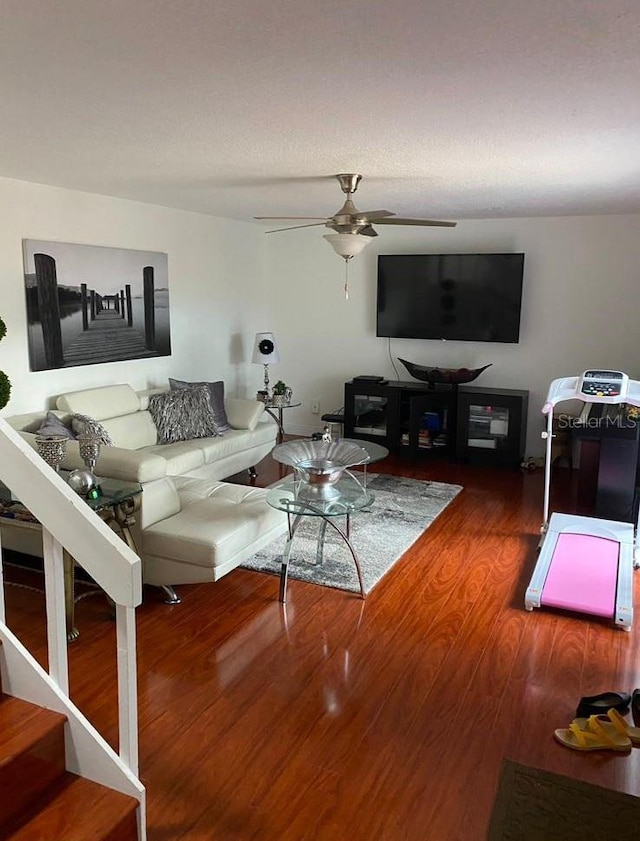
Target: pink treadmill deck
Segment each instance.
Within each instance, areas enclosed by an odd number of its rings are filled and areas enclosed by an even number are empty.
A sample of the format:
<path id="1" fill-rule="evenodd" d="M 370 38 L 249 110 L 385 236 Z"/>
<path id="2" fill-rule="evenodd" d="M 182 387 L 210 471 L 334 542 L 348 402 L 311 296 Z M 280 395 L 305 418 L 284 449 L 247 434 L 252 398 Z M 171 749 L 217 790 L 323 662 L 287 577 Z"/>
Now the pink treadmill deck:
<path id="1" fill-rule="evenodd" d="M 555 550 L 542 593 L 541 604 L 605 617 L 613 617 L 615 610 L 615 604 L 619 550 L 619 542 L 595 536 L 576 534 L 561 534 L 558 538 Z"/>

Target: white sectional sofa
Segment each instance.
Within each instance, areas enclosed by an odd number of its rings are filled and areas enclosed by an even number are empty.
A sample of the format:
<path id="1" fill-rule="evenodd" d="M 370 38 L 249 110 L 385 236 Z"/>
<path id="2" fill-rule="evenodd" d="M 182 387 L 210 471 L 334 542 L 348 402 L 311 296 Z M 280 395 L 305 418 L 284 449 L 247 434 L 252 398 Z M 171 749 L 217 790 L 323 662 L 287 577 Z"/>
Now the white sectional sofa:
<path id="1" fill-rule="evenodd" d="M 143 581 L 164 588 L 175 601 L 174 585 L 217 580 L 284 532 L 287 527 L 285 515 L 269 507 L 265 500 L 266 490 L 226 483 L 219 480 L 245 470 L 250 470 L 271 451 L 276 441 L 278 427 L 264 412 L 264 405 L 256 400 L 225 398 L 224 405 L 231 428 L 219 436 L 158 444 L 156 427 L 148 408 L 150 396 L 162 389 L 137 392 L 127 383 L 62 394 L 57 400 L 56 416 L 67 423 L 74 414 L 86 415 L 100 422 L 111 438 L 115 446 L 102 446 L 96 469 L 96 475 L 141 483 L 143 490 L 134 535 L 143 564 Z M 12 528 L 10 522 L 2 522 L 2 547 L 32 554 L 42 554 L 38 533 Z M 5 418 L 35 447 L 36 433 L 47 413 L 43 411 Z M 84 466 L 79 454 L 77 441 L 69 440 L 62 468 L 70 470 Z"/>

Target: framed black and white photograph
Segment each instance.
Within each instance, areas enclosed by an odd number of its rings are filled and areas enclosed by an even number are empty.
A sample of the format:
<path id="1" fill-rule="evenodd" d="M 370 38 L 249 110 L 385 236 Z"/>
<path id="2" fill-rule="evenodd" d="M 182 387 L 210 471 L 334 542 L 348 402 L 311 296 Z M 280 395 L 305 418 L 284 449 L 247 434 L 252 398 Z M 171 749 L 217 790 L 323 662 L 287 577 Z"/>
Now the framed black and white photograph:
<path id="1" fill-rule="evenodd" d="M 36 371 L 170 355 L 171 351 L 167 253 L 24 239 L 23 246 L 30 370 Z"/>

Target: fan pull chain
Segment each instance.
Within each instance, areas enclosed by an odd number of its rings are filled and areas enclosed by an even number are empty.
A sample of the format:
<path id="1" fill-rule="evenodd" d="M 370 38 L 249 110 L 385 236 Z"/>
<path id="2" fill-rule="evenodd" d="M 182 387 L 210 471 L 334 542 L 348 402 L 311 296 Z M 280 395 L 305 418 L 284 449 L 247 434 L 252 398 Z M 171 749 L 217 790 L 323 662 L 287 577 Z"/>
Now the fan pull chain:
<path id="1" fill-rule="evenodd" d="M 345 300 L 349 300 L 348 279 L 349 275 L 348 271 L 349 263 L 350 258 L 345 258 L 345 282 L 344 286 L 345 296 Z"/>

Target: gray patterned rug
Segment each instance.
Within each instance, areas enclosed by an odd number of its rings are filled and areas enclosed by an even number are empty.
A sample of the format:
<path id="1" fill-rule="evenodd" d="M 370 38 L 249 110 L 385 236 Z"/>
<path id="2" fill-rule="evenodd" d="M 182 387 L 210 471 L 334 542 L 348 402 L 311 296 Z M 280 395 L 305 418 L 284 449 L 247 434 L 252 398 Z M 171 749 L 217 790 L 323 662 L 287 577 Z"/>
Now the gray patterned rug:
<path id="1" fill-rule="evenodd" d="M 351 517 L 351 540 L 361 564 L 366 592 L 371 590 L 462 489 L 462 486 L 384 475 L 369 475 L 368 486 L 376 495 L 370 512 L 363 511 Z M 319 524 L 317 518 L 303 518 L 293 542 L 288 577 L 359 593 L 358 580 L 352 558 L 341 537 L 328 527 L 326 535 L 323 564 L 315 564 L 316 538 Z M 279 575 L 286 535 L 270 544 L 242 565 L 246 568 Z"/>

